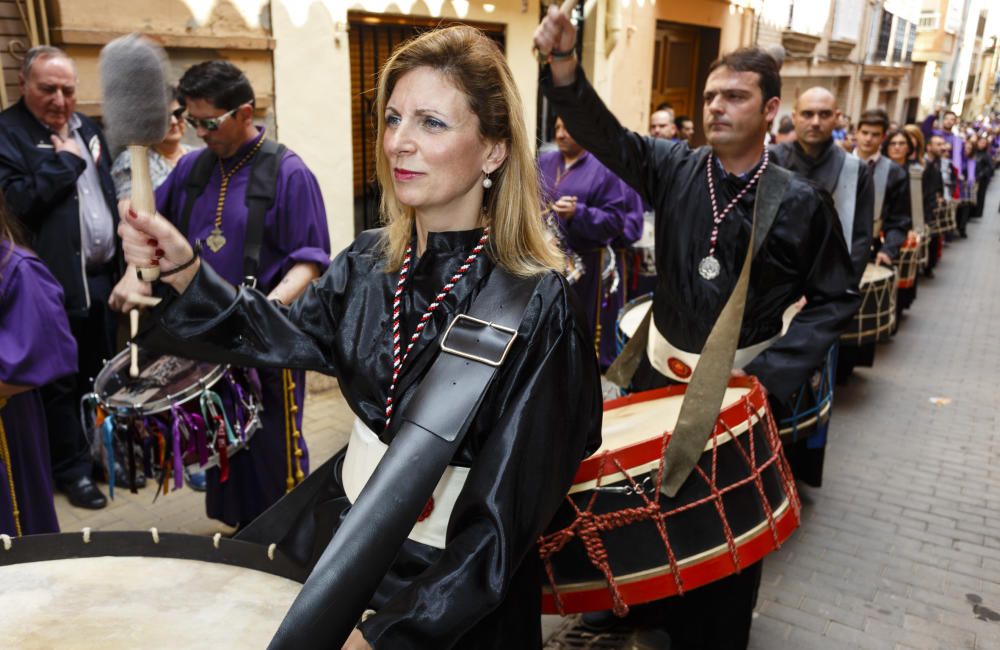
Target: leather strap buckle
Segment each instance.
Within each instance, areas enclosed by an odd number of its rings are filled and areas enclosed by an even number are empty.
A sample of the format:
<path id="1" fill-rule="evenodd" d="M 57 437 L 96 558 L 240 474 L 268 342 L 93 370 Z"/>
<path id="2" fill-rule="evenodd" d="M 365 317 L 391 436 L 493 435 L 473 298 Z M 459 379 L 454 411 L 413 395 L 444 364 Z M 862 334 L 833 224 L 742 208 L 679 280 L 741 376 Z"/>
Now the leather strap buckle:
<path id="1" fill-rule="evenodd" d="M 513 329 L 489 322 L 464 314 L 458 314 L 449 325 L 442 338 L 440 344 L 442 351 L 493 367 L 499 367 L 505 360 L 516 339 L 517 331 Z M 453 331 L 460 321 L 464 321 L 458 331 L 469 329 L 474 330 L 465 336 L 467 340 L 454 342 L 458 347 L 448 346 L 448 340 Z M 506 341 L 497 336 L 483 336 L 482 329 L 491 334 L 495 332 L 507 337 Z M 467 337 L 477 330 L 478 334 L 474 340 Z M 494 358 L 483 356 L 483 352 L 488 353 L 492 352 Z"/>

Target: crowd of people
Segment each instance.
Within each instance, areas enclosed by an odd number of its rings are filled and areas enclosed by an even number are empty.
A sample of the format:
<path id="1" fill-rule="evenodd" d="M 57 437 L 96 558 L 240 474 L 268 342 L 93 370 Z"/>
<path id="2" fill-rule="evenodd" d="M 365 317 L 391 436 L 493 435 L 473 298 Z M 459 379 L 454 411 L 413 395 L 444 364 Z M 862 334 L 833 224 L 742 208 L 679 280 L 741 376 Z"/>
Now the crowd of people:
<path id="1" fill-rule="evenodd" d="M 332 260 L 325 208 L 316 179 L 304 162 L 254 123 L 255 96 L 247 77 L 230 62 L 209 61 L 187 68 L 174 91 L 167 136 L 147 153 L 156 191 L 156 214 L 138 213 L 130 201 L 132 160 L 126 151 L 115 158 L 98 125 L 75 109 L 76 68 L 67 53 L 47 45 L 28 51 L 18 77 L 23 97 L 0 115 L 0 470 L 0 534 L 57 533 L 52 491 L 61 490 L 77 508 L 103 508 L 102 478 L 139 489 L 144 481 L 113 462 L 100 477 L 78 403 L 117 348 L 119 316 L 150 295 L 161 298 L 136 340 L 150 350 L 257 370 L 263 408 L 260 428 L 248 448 L 190 483 L 206 485 L 206 515 L 245 530 L 311 470 L 301 431 L 306 369 L 335 375 L 356 418 L 349 446 L 316 472 L 329 477 L 279 519 L 284 529 L 256 527 L 254 541 L 270 541 L 309 568 L 317 564 L 394 438 L 441 434 L 431 413 L 471 405 L 446 472 L 371 601 L 371 609 L 343 648 L 539 648 L 539 596 L 544 570 L 533 548 L 564 498 L 580 461 L 600 446 L 603 377 L 620 352 L 617 318 L 628 301 L 651 295 L 648 334 L 627 390 L 642 391 L 688 382 L 730 294 L 742 285 L 748 294 L 730 374 L 758 378 L 776 414 L 785 411 L 820 368 L 862 302 L 863 276 L 870 265 L 898 268 L 919 241 L 927 242 L 926 281 L 949 241 L 968 236 L 968 219 L 979 218 L 1000 150 L 1000 113 L 963 123 L 949 111 L 900 128 L 882 108 L 870 108 L 852 122 L 827 88 L 809 88 L 782 116 L 780 63 L 754 47 L 728 53 L 712 65 L 704 89 L 704 134 L 666 103 L 651 113 L 648 135 L 625 129 L 599 98 L 576 60 L 577 28 L 552 7 L 535 33 L 542 90 L 556 113 L 554 149 L 535 156 L 512 75 L 497 45 L 470 27 L 435 29 L 397 48 L 379 76 L 377 171 L 386 228 L 363 233 Z M 678 649 L 747 647 L 762 561 L 695 590 L 634 608 L 631 623 L 658 626 Z M 478 393 L 451 377 L 449 403 L 426 404 L 426 395 L 444 390 L 435 371 L 446 339 L 471 309 L 486 330 L 507 302 L 483 298 L 499 291 L 521 307 L 495 375 Z M 821 486 L 826 431 L 785 443 L 790 469 L 803 484 Z M 840 349 L 839 374 L 873 362 L 873 348 Z M 584 617 L 597 630 L 623 623 L 607 611 Z M 488 355 L 471 335 L 466 344 L 466 365 Z M 136 269 L 158 266 L 163 281 L 145 284 Z M 235 419 L 239 396 L 222 388 L 223 407 Z M 193 128 L 205 146 L 192 152 L 180 141 Z M 303 593 L 322 600 L 328 585 L 306 582 Z M 311 621 L 294 606 L 289 614 L 307 635 Z M 269 203 L 254 203 L 264 183 Z M 390 509 L 392 492 L 377 495 Z"/>

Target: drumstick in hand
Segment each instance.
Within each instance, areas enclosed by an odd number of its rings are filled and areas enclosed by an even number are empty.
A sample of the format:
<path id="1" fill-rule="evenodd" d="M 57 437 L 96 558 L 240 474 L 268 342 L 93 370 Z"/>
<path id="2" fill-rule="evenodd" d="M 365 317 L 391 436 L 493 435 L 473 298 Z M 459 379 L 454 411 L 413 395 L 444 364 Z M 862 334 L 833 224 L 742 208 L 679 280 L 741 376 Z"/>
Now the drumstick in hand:
<path id="1" fill-rule="evenodd" d="M 167 91 L 167 56 L 160 46 L 136 33 L 113 40 L 103 48 L 100 58 L 100 67 L 103 95 L 103 117 L 110 133 L 116 141 L 125 143 L 131 157 L 131 204 L 139 213 L 150 214 L 155 212 L 155 202 L 146 148 L 162 141 L 169 129 L 169 97 Z M 159 278 L 159 267 L 154 265 L 149 267 L 137 267 L 138 278 L 144 282 L 152 282 Z M 133 341 L 131 345 L 130 376 L 138 377 L 138 350 Z M 136 334 L 138 325 L 138 312 L 133 309 L 130 313 L 131 335 L 133 339 Z"/>
<path id="2" fill-rule="evenodd" d="M 138 332 L 139 314 L 138 308 L 134 308 L 129 311 L 130 321 L 130 337 L 131 341 L 130 346 L 130 376 L 135 377 L 139 376 L 138 357 L 138 348 L 134 340 Z M 145 296 L 135 293 L 128 294 L 128 301 L 134 304 L 154 307 L 160 303 L 163 299 L 159 298 Z"/>

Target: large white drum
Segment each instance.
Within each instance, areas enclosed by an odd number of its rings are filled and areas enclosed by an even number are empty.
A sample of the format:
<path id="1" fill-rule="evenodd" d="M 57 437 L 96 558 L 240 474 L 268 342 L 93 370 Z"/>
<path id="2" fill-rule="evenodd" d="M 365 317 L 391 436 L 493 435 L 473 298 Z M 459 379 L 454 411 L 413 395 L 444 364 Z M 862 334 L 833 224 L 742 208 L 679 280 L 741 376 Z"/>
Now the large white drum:
<path id="1" fill-rule="evenodd" d="M 265 648 L 300 590 L 304 575 L 286 558 L 262 546 L 230 540 L 219 540 L 218 548 L 210 538 L 173 534 L 152 535 L 138 532 L 95 533 L 85 544 L 82 534 L 37 535 L 11 540 L 10 551 L 0 547 L 0 627 L 3 631 L 3 647 L 21 650 L 80 649 L 111 650 L 142 648 Z"/>

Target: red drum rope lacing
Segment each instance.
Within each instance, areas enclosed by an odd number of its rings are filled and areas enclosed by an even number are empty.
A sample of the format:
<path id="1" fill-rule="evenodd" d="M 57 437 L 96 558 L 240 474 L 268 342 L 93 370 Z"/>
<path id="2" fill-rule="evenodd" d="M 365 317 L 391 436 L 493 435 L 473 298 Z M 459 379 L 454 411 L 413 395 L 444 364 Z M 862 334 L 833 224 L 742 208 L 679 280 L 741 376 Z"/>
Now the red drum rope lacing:
<path id="1" fill-rule="evenodd" d="M 723 497 L 726 493 L 750 483 L 754 484 L 776 549 L 781 546 L 774 513 L 765 494 L 761 474 L 772 465 L 776 467 L 782 485 L 787 485 L 794 479 L 781 450 L 779 435 L 771 411 L 767 409 L 764 416 L 765 440 L 772 453 L 768 459 L 759 465 L 755 461 L 756 443 L 752 428 L 756 414 L 747 394 L 739 401 L 746 412 L 748 450 L 721 417 L 719 422 L 732 439 L 728 444 L 735 445 L 750 471 L 746 477 L 723 488 L 718 487 L 717 465 L 720 433 L 712 433 L 711 476 L 696 464 L 691 480 L 696 476 L 705 482 L 711 493 L 706 497 L 664 512 L 658 499 L 651 499 L 649 495 L 659 495 L 663 474 L 662 452 L 653 490 L 643 489 L 635 479 L 608 450 L 603 453 L 599 464 L 598 487 L 608 465 L 612 464 L 616 473 L 622 474 L 633 490 L 643 501 L 644 505 L 598 515 L 591 512 L 599 492 L 593 489 L 585 508 L 581 509 L 567 496 L 567 500 L 577 516 L 569 526 L 539 539 L 539 553 L 543 561 L 558 611 L 565 615 L 550 559 L 576 537 L 581 541 L 591 563 L 604 577 L 611 595 L 614 613 L 619 616 L 627 615 L 629 609 L 622 597 L 608 561 L 608 555 L 600 533 L 648 520 L 655 524 L 668 558 L 670 569 L 679 595 L 684 593 L 677 558 L 668 536 L 665 523 L 667 518 L 709 503 L 713 504 L 721 522 L 729 554 L 736 572 L 740 570 L 739 550 L 725 513 Z M 788 494 L 792 508 L 798 513 L 800 504 L 794 490 Z M 670 440 L 665 431 L 663 438 L 663 451 Z"/>

